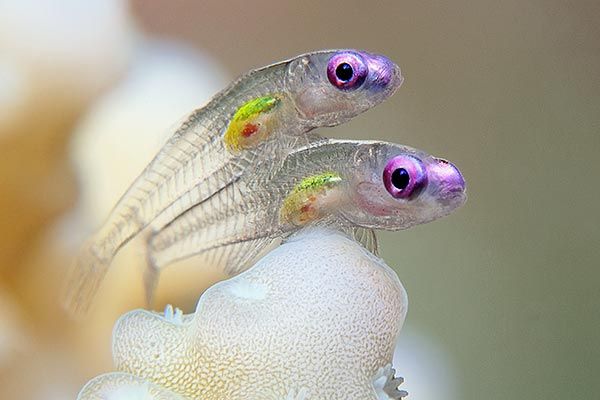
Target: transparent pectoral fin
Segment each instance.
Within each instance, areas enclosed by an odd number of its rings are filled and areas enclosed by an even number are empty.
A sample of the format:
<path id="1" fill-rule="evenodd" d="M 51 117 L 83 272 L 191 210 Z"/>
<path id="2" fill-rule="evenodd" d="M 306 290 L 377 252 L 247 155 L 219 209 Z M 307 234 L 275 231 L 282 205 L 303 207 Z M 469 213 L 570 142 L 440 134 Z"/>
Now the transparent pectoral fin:
<path id="1" fill-rule="evenodd" d="M 375 231 L 372 229 L 360 227 L 351 227 L 349 234 L 367 250 L 376 256 L 379 256 L 378 242 Z"/>
<path id="2" fill-rule="evenodd" d="M 368 251 L 379 258 L 379 251 L 378 240 L 375 231 L 372 229 L 349 224 L 348 222 L 334 215 L 319 222 L 317 225 L 340 231 L 342 232 L 359 243 Z"/>

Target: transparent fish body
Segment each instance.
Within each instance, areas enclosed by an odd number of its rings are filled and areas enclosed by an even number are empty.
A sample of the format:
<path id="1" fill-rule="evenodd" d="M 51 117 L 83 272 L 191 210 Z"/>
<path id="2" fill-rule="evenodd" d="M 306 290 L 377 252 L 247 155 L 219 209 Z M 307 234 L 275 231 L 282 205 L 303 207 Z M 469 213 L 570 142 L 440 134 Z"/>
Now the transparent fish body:
<path id="1" fill-rule="evenodd" d="M 383 142 L 330 140 L 324 139 L 291 152 L 276 172 L 269 174 L 245 175 L 234 185 L 230 185 L 206 201 L 185 212 L 151 237 L 148 250 L 151 263 L 147 288 L 153 289 L 152 279 L 156 279 L 159 270 L 177 260 L 199 255 L 205 262 L 221 265 L 228 274 L 234 275 L 244 270 L 257 255 L 274 241 L 283 239 L 304 227 L 324 224 L 336 227 L 347 232 L 369 247 L 376 246 L 373 229 L 400 230 L 445 216 L 461 205 L 466 200 L 465 183 L 458 169 L 450 163 L 409 147 Z M 270 169 L 268 163 L 261 163 L 255 170 Z M 406 179 L 401 178 L 405 172 L 409 175 Z"/>
<path id="2" fill-rule="evenodd" d="M 205 106 L 191 113 L 118 202 L 102 228 L 83 246 L 67 287 L 66 305 L 74 311 L 85 311 L 117 251 L 132 238 L 147 228 L 156 232 L 194 206 L 208 199 L 251 169 L 262 160 L 268 159 L 275 169 L 289 150 L 306 145 L 317 137 L 309 131 L 317 127 L 338 125 L 378 104 L 390 96 L 401 84 L 403 79 L 397 66 L 384 57 L 354 50 L 333 50 L 305 54 L 292 59 L 253 71 L 239 78 L 215 97 Z M 339 80 L 336 76 L 336 67 L 343 64 L 352 66 L 356 76 L 349 80 Z M 345 66 L 341 77 L 348 78 Z"/>

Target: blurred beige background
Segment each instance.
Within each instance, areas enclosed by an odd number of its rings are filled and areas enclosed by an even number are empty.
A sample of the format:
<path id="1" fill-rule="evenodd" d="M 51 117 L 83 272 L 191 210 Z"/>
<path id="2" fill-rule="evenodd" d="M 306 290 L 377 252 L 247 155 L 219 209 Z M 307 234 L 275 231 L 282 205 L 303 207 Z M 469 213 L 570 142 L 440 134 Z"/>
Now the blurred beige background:
<path id="1" fill-rule="evenodd" d="M 600 161 L 600 4 L 596 1 L 471 1 L 437 2 L 405 1 L 257 2 L 190 1 L 168 2 L 136 0 L 121 10 L 138 32 L 185 43 L 222 64 L 222 76 L 210 75 L 215 87 L 252 68 L 315 49 L 349 47 L 383 53 L 401 65 L 406 83 L 392 99 L 348 124 L 321 133 L 330 136 L 367 139 L 382 139 L 408 144 L 456 162 L 468 181 L 469 200 L 465 207 L 444 220 L 399 233 L 381 233 L 383 258 L 397 271 L 409 294 L 410 307 L 405 330 L 424 338 L 442 352 L 445 368 L 428 376 L 431 386 L 450 380 L 457 399 L 521 399 L 594 398 L 600 390 L 600 221 L 598 209 Z M 73 72 L 57 79 L 57 68 L 40 66 L 36 58 L 20 58 L 41 69 L 29 71 L 28 98 L 0 106 L 0 398 L 72 398 L 87 379 L 110 368 L 110 328 L 120 312 L 143 305 L 138 275 L 115 275 L 104 285 L 103 306 L 86 322 L 70 322 L 54 304 L 69 251 L 55 243 L 55 224 L 76 205 L 79 185 L 69 155 L 71 133 L 89 111 L 94 99 L 125 78 L 128 60 L 129 28 L 106 26 L 114 36 L 85 52 L 74 52 Z M 215 273 L 193 284 L 177 282 L 177 269 L 165 278 L 157 307 L 171 300 L 190 308 L 201 289 L 219 277 Z M 105 54 L 123 56 L 85 81 L 78 75 L 100 64 L 103 49 L 122 46 Z M 154 106 L 167 105 L 177 94 L 149 97 Z M 16 54 L 15 45 L 0 47 L 0 68 L 7 54 Z M 92 18 L 74 29 L 86 31 L 98 23 Z M 0 80 L 0 91 L 14 86 L 14 80 Z M 8 42 L 6 25 L 0 32 L 0 44 Z M 410 369 L 402 371 L 410 392 Z M 65 25 L 78 16 L 65 13 Z"/>

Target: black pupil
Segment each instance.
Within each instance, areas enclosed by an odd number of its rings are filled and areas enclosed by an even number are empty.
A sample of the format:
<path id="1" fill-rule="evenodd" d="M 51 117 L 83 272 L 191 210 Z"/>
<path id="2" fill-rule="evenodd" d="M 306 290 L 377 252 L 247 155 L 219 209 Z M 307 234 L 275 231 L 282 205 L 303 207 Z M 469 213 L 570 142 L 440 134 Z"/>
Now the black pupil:
<path id="1" fill-rule="evenodd" d="M 395 170 L 394 170 L 391 177 L 392 183 L 397 189 L 403 190 L 408 186 L 410 179 L 409 173 L 403 168 L 399 168 Z"/>
<path id="2" fill-rule="evenodd" d="M 336 69 L 336 74 L 337 78 L 341 80 L 346 82 L 352 79 L 353 73 L 352 65 L 351 67 L 348 63 L 341 63 Z"/>

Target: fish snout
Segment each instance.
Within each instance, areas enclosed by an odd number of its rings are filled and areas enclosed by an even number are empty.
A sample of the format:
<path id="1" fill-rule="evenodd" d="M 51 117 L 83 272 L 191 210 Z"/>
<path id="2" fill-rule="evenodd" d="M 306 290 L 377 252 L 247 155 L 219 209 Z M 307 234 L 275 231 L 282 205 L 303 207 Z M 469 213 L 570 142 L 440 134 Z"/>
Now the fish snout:
<path id="1" fill-rule="evenodd" d="M 430 173 L 432 177 L 432 181 L 436 182 L 437 189 L 436 194 L 440 202 L 445 205 L 457 207 L 463 204 L 466 200 L 466 182 L 461 172 L 455 165 L 448 161 L 443 159 L 437 158 L 432 166 L 431 165 Z"/>
<path id="2" fill-rule="evenodd" d="M 366 61 L 369 73 L 369 81 L 374 89 L 383 90 L 385 89 L 393 91 L 400 87 L 404 80 L 399 66 L 385 56 L 367 53 L 362 55 Z"/>

